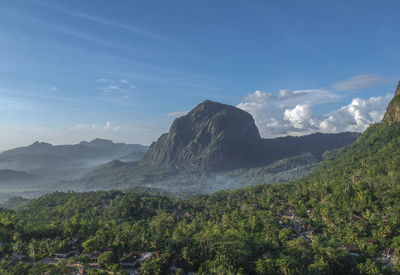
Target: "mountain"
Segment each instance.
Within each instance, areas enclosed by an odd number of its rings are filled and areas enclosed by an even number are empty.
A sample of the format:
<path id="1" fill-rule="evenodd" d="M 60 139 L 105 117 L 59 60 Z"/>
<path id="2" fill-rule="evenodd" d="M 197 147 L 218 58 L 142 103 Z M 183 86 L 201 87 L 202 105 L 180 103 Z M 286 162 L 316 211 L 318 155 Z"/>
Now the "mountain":
<path id="1" fill-rule="evenodd" d="M 54 178 L 61 179 L 73 178 L 78 176 L 81 172 L 88 168 L 128 155 L 130 156 L 130 160 L 137 160 L 141 158 L 147 149 L 146 146 L 135 144 L 113 143 L 112 141 L 100 139 L 96 139 L 90 142 L 84 141 L 75 145 L 58 145 L 54 146 L 50 144 L 41 142 L 36 142 L 29 146 L 21 147 L 6 151 L 0 154 L 0 169 L 7 169 L 23 171 L 40 176 L 40 177 L 50 179 Z"/>
<path id="2" fill-rule="evenodd" d="M 169 132 L 163 135 L 154 143 L 150 147 L 144 158 L 145 161 L 149 161 L 156 166 L 164 166 L 199 171 L 215 171 L 231 169 L 241 167 L 245 163 L 251 162 L 261 140 L 259 132 L 255 124 L 252 116 L 248 113 L 235 107 L 207 100 L 200 104 L 186 115 L 175 120 L 172 125 Z"/>
<path id="3" fill-rule="evenodd" d="M 31 175 L 25 172 L 12 170 L 8 169 L 2 169 L 4 170 L 0 170 L 0 186 L 7 183 L 8 184 L 13 183 L 24 182 L 33 181 L 37 181 L 39 177 L 32 175 Z"/>
<path id="4" fill-rule="evenodd" d="M 394 122 L 400 122 L 400 80 L 399 82 L 395 92 L 394 97 L 389 104 L 385 113 L 384 118 L 383 116 L 383 121 L 388 123 L 390 124 Z"/>
<path id="5" fill-rule="evenodd" d="M 240 168 L 245 168 L 265 166 L 281 159 L 310 152 L 320 159 L 324 151 L 342 147 L 351 143 L 358 137 L 358 133 L 323 134 L 319 133 L 301 137 L 286 137 L 274 139 L 262 139 L 256 126 L 253 117 L 248 113 L 236 107 L 206 100 L 184 116 L 176 119 L 173 123 L 168 133 L 162 135 L 157 141 L 152 144 L 143 159 L 157 167 L 169 167 L 191 171 L 201 171 L 214 172 L 232 170 Z"/>

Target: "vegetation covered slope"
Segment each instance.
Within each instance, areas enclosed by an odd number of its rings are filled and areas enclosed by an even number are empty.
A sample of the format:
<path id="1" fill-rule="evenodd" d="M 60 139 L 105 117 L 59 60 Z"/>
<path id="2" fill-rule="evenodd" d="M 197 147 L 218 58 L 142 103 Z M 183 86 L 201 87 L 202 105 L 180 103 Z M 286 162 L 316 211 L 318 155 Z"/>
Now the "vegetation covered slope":
<path id="1" fill-rule="evenodd" d="M 400 189 L 398 168 L 400 164 L 400 123 L 380 123 L 372 126 L 352 145 L 326 161 L 307 177 L 293 184 L 265 185 L 199 196 L 186 200 L 117 191 L 82 193 L 53 193 L 32 201 L 19 212 L 0 210 L 0 227 L 3 256 L 7 259 L 0 264 L 0 270 L 6 274 L 26 274 L 39 270 L 50 270 L 55 267 L 38 264 L 34 267 L 27 264 L 11 264 L 7 258 L 12 251 L 31 255 L 39 259 L 65 247 L 73 237 L 82 237 L 84 251 L 114 251 L 116 257 L 122 258 L 131 251 L 159 251 L 157 256 L 143 263 L 140 269 L 141 274 L 166 274 L 171 266 L 178 261 L 185 272 L 195 271 L 199 274 L 394 274 L 400 271 L 399 262 L 395 251 L 390 259 L 381 255 L 380 251 L 400 247 Z M 124 272 L 117 260 L 105 267 L 116 272 Z M 76 257 L 69 261 L 81 262 L 81 258 Z"/>

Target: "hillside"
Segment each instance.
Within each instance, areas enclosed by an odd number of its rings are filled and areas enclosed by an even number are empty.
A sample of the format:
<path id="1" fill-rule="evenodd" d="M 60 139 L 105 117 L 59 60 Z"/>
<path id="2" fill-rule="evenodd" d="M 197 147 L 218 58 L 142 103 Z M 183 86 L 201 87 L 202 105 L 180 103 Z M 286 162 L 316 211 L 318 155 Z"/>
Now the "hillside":
<path id="1" fill-rule="evenodd" d="M 25 172 L 12 170 L 8 169 L 3 169 L 1 170 L 0 171 L 0 186 L 2 185 L 9 184 L 13 184 L 21 182 L 27 182 L 31 181 L 34 182 L 40 179 L 37 176 L 31 175 Z"/>

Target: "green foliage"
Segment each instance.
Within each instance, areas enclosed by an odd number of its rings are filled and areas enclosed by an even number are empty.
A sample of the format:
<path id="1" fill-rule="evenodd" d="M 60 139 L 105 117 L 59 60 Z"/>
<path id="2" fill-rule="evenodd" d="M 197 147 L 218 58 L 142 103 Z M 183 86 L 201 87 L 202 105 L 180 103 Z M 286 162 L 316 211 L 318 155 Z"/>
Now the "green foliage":
<path id="1" fill-rule="evenodd" d="M 20 211 L 0 209 L 0 240 L 3 244 L 2 253 L 9 256 L 12 252 L 25 253 L 38 260 L 67 245 L 72 237 L 82 237 L 84 250 L 102 250 L 99 262 L 104 268 L 118 272 L 117 252 L 124 256 L 133 251 L 147 251 L 153 253 L 153 257 L 142 263 L 141 270 L 142 274 L 165 274 L 173 263 L 179 263 L 185 271 L 195 271 L 199 274 L 388 274 L 400 271 L 399 259 L 394 260 L 392 269 L 376 259 L 380 251 L 390 247 L 398 249 L 400 232 L 400 153 L 400 123 L 389 124 L 384 123 L 372 126 L 351 146 L 326 159 L 319 168 L 301 180 L 294 183 L 271 185 L 262 185 L 204 195 L 194 196 L 184 200 L 164 196 L 130 192 L 110 191 L 80 193 L 68 192 L 56 192 L 31 201 Z M 33 270 L 47 271 L 58 268 L 37 263 L 35 267 L 21 263 L 15 263 L 5 260 L 0 263 L 0 274 L 32 274 Z M 307 240 L 296 228 L 298 221 L 287 216 L 288 209 L 294 209 L 299 222 L 309 225 L 319 230 Z M 356 245 L 358 256 L 345 248 L 351 244 Z M 74 261 L 84 264 L 87 259 L 76 257 Z"/>
<path id="2" fill-rule="evenodd" d="M 112 265 L 116 263 L 117 259 L 115 255 L 112 251 L 105 251 L 107 252 L 103 252 L 98 258 L 98 263 L 101 267 L 105 267 L 108 268 L 112 267 Z"/>

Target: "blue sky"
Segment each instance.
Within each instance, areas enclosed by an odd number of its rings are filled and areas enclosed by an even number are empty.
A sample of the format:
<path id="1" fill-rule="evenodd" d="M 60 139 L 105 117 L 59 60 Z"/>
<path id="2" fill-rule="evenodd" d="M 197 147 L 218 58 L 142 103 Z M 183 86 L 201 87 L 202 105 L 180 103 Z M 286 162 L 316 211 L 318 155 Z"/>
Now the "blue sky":
<path id="1" fill-rule="evenodd" d="M 362 131 L 371 122 L 379 121 L 399 79 L 400 45 L 398 14 L 400 1 L 155 1 L 74 1 L 53 1 L 39 0 L 25 1 L 3 0 L 0 4 L 0 150 L 29 144 L 37 140 L 58 144 L 73 143 L 98 137 L 132 143 L 149 144 L 168 128 L 175 117 L 183 114 L 205 99 L 213 100 L 237 106 L 252 113 L 263 137 L 306 134 L 318 131 L 337 132 L 349 130 Z"/>

